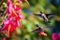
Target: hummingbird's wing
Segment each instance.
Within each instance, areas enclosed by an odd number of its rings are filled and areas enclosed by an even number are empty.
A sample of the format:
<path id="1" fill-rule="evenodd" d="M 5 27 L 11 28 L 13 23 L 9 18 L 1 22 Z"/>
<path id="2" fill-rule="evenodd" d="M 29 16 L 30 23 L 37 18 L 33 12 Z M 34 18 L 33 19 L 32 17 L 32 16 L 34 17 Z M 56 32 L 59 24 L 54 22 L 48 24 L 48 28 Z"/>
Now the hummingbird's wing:
<path id="1" fill-rule="evenodd" d="M 39 27 L 39 28 L 32 31 L 33 32 L 38 32 L 43 31 L 42 28 Z"/>
<path id="2" fill-rule="evenodd" d="M 38 16 L 42 18 L 42 15 L 40 14 L 35 14 L 33 15 Z"/>
<path id="3" fill-rule="evenodd" d="M 47 18 L 50 18 L 54 16 L 54 14 L 45 14 Z"/>

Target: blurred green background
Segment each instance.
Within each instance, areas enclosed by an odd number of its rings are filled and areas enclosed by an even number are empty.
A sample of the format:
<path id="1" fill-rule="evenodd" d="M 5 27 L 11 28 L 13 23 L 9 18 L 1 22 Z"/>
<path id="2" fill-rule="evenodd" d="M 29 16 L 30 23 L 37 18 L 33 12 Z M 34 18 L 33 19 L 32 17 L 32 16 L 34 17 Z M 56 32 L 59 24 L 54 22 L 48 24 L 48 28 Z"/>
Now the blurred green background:
<path id="1" fill-rule="evenodd" d="M 28 0 L 29 3 L 30 3 L 30 7 L 28 7 L 28 5 L 25 2 L 23 2 L 23 9 L 22 9 L 22 15 L 25 16 L 25 19 L 22 20 L 22 22 L 21 22 L 23 24 L 24 28 L 23 30 L 19 28 L 17 29 L 18 32 L 17 32 L 18 34 L 15 33 L 12 33 L 10 40 L 52 40 L 51 35 L 53 33 L 53 30 L 55 28 L 55 25 L 56 25 L 55 23 L 56 23 L 56 21 L 59 21 L 57 22 L 58 25 L 58 22 L 59 22 L 60 25 L 60 0 Z M 33 15 L 35 13 L 35 14 L 38 14 L 40 11 L 44 11 L 45 14 L 49 14 L 49 13 L 52 13 L 56 15 L 50 19 L 49 19 L 50 23 L 45 23 L 45 22 L 43 22 L 43 19 L 39 17 Z M 37 33 L 32 32 L 33 30 L 37 29 L 37 27 L 35 27 L 36 24 L 38 24 L 40 27 L 47 26 L 46 30 L 44 27 L 45 31 L 47 33 L 48 36 L 46 37 L 46 36 L 39 36 L 39 34 Z M 4 0 L 3 4 L 2 1 L 0 0 L 0 9 L 3 9 L 4 11 L 7 11 L 5 10 L 7 8 L 7 0 Z M 0 12 L 0 30 L 2 26 L 2 20 L 3 20 L 6 14 L 1 14 L 1 12 Z M 0 40 L 1 40 L 2 37 L 0 33 Z M 2 6 L 1 3 L 2 3 Z M 1 16 L 1 15 L 3 15 Z M 51 27 L 49 28 L 49 27 Z M 1 11 L 1 10 L 0 10 Z M 60 27 L 60 26 L 59 26 Z"/>

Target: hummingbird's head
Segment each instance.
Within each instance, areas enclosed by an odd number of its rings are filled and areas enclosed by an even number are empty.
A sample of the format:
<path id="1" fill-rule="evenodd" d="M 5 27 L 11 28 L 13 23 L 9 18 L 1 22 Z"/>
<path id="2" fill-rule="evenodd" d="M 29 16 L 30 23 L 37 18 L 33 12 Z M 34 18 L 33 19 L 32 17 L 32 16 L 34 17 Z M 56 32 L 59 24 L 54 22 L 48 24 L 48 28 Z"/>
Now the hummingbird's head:
<path id="1" fill-rule="evenodd" d="M 44 11 L 40 11 L 41 15 L 43 12 Z"/>
<path id="2" fill-rule="evenodd" d="M 35 26 L 38 27 L 39 27 L 37 23 Z"/>

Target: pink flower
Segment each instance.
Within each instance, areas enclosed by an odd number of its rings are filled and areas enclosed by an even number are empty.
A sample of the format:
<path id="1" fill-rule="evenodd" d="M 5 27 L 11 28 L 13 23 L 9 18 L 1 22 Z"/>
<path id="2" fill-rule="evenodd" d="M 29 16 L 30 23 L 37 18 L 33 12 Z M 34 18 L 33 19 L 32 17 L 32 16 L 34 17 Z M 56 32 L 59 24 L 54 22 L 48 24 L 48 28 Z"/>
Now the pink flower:
<path id="1" fill-rule="evenodd" d="M 7 13 L 8 13 L 12 16 L 14 16 L 14 14 L 17 20 L 25 18 L 18 12 L 15 11 L 23 10 L 20 8 L 22 7 L 16 6 L 14 6 L 11 1 L 12 0 L 8 0 L 8 6 Z"/>
<path id="2" fill-rule="evenodd" d="M 4 30 L 8 24 L 9 24 L 10 20 L 5 20 L 3 21 L 4 23 L 4 27 L 3 25 L 2 30 Z"/>
<path id="3" fill-rule="evenodd" d="M 9 23 L 3 26 L 2 30 L 6 30 L 12 32 L 13 32 L 16 27 L 17 27 L 16 23 L 15 23 L 11 21 L 9 21 Z M 9 28 L 9 29 L 8 30 L 8 28 Z"/>
<path id="4" fill-rule="evenodd" d="M 7 13 L 9 14 L 8 19 L 3 21 L 4 22 L 4 26 L 2 27 L 2 31 L 7 30 L 7 34 L 9 38 L 10 37 L 9 34 L 9 33 L 14 31 L 16 28 L 16 27 L 20 26 L 18 27 L 23 28 L 23 26 L 20 22 L 21 19 L 24 19 L 24 15 L 23 17 L 20 12 L 17 12 L 22 10 L 23 9 L 19 6 L 14 6 L 12 2 L 10 1 L 12 0 L 8 0 L 8 4 Z M 20 2 L 20 1 L 19 0 L 19 2 Z"/>
<path id="5" fill-rule="evenodd" d="M 53 33 L 52 36 L 52 40 L 60 40 L 60 31 L 59 33 L 55 34 L 57 33 Z"/>
<path id="6" fill-rule="evenodd" d="M 14 6 L 14 8 L 17 12 L 17 10 L 22 10 L 21 7 L 17 6 Z"/>
<path id="7" fill-rule="evenodd" d="M 2 40 L 6 40 L 7 39 L 3 37 Z"/>
<path id="8" fill-rule="evenodd" d="M 60 40 L 60 33 L 59 31 L 58 36 L 59 40 Z"/>
<path id="9" fill-rule="evenodd" d="M 10 26 L 10 32 L 13 32 L 16 27 L 20 26 L 21 28 L 21 26 L 20 22 L 16 19 L 14 18 L 16 17 L 9 17 L 8 20 L 4 20 L 4 25 L 2 29 L 3 30 L 7 30 L 7 32 L 10 24 L 11 28 Z"/>
<path id="10" fill-rule="evenodd" d="M 56 33 L 53 33 L 52 36 L 52 40 L 57 40 L 57 36 Z"/>
<path id="11" fill-rule="evenodd" d="M 12 14 L 12 10 L 11 12 L 13 5 L 12 3 L 11 0 L 8 0 L 8 6 L 7 13 Z"/>
<path id="12" fill-rule="evenodd" d="M 19 12 L 18 15 L 21 19 L 24 19 L 26 17 L 22 16 Z"/>

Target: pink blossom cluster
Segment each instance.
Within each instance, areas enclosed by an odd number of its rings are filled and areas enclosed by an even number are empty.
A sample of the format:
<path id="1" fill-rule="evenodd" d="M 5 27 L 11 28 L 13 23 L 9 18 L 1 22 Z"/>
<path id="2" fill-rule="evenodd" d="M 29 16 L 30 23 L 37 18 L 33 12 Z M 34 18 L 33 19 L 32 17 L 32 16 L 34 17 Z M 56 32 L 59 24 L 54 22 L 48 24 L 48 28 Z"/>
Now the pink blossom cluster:
<path id="1" fill-rule="evenodd" d="M 12 1 L 10 0 L 8 0 L 8 5 L 6 6 L 8 6 L 6 14 L 7 12 L 8 16 L 8 19 L 3 21 L 4 25 L 2 28 L 2 31 L 5 31 L 6 29 L 7 33 L 13 32 L 16 28 L 17 27 L 22 27 L 21 20 L 22 19 L 24 19 L 24 16 L 21 15 L 22 8 L 19 6 L 13 5 Z M 20 2 L 23 2 L 19 0 L 17 0 Z"/>

